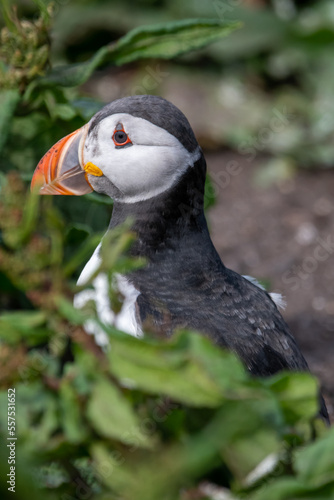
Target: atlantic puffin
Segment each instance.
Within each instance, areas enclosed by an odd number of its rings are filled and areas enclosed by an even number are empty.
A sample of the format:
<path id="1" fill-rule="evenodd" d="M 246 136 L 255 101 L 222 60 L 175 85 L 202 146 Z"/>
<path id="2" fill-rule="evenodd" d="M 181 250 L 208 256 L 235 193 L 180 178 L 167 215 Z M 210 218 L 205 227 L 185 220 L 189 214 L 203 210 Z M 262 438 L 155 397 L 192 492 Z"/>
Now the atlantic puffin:
<path id="1" fill-rule="evenodd" d="M 91 299 L 95 300 L 100 318 L 133 335 L 142 336 L 143 325 L 149 322 L 160 336 L 170 337 L 176 329 L 185 328 L 199 331 L 211 338 L 215 343 L 236 353 L 250 372 L 258 376 L 268 376 L 283 370 L 308 371 L 307 363 L 271 295 L 252 281 L 227 268 L 221 260 L 210 238 L 203 207 L 206 161 L 187 118 L 174 104 L 160 97 L 148 95 L 136 95 L 115 100 L 96 113 L 86 125 L 62 139 L 46 153 L 37 166 L 32 181 L 32 189 L 39 189 L 40 194 L 80 195 L 94 191 L 105 194 L 113 199 L 114 203 L 109 229 L 115 228 L 131 217 L 133 221 L 132 229 L 136 237 L 130 253 L 134 256 L 145 257 L 147 265 L 125 276 L 117 276 L 119 288 L 126 298 L 119 316 L 112 312 L 106 299 L 108 284 L 104 275 L 98 275 L 94 281 L 95 290 L 84 290 L 74 299 L 78 308 Z M 100 244 L 80 276 L 78 284 L 85 284 L 99 266 Z M 99 343 L 104 344 L 104 333 L 96 330 L 96 324 L 87 324 L 87 330 L 96 335 Z M 326 406 L 321 398 L 321 415 L 328 422 Z"/>

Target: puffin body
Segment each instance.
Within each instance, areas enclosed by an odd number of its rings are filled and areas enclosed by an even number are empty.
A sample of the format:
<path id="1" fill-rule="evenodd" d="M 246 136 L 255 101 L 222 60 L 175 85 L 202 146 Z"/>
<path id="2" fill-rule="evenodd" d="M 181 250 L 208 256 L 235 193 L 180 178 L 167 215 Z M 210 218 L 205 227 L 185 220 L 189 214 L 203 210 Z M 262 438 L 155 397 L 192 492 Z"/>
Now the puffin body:
<path id="1" fill-rule="evenodd" d="M 168 101 L 156 96 L 135 96 L 117 100 L 106 106 L 94 116 L 88 124 L 62 140 L 43 157 L 34 174 L 33 185 L 38 184 L 41 194 L 83 194 L 93 189 L 114 198 L 114 207 L 109 229 L 118 226 L 131 217 L 136 238 L 130 251 L 133 256 L 145 257 L 147 265 L 127 275 L 117 277 L 118 285 L 125 298 L 120 315 L 114 315 L 103 296 L 107 296 L 108 285 L 106 276 L 97 276 L 94 281 L 95 290 L 85 290 L 77 295 L 75 302 L 78 307 L 94 297 L 100 318 L 133 335 L 140 336 L 147 325 L 158 335 L 168 337 L 177 329 L 184 328 L 196 330 L 208 336 L 217 344 L 236 352 L 250 372 L 256 375 L 267 376 L 282 370 L 308 371 L 306 362 L 271 296 L 257 285 L 224 266 L 210 238 L 203 207 L 206 162 L 189 123 L 181 111 Z M 83 285 L 99 266 L 99 247 L 77 282 Z M 328 421 L 327 409 L 322 401 L 321 414 Z M 103 332 L 97 332 L 98 342 L 103 343 Z M 89 324 L 87 328 L 96 334 L 96 325 Z"/>

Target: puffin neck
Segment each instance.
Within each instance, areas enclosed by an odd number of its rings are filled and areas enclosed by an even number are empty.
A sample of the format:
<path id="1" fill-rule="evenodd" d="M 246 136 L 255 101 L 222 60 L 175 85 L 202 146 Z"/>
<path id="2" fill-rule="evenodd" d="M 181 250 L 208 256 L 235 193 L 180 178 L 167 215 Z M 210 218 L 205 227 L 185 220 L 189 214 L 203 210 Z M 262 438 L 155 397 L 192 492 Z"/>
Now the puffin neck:
<path id="1" fill-rule="evenodd" d="M 140 202 L 130 203 L 115 202 L 109 229 L 113 228 L 124 222 L 130 216 L 134 221 L 132 228 L 137 237 L 132 249 L 133 254 L 149 257 L 155 254 L 160 253 L 172 247 L 189 244 L 189 239 L 193 239 L 195 234 L 201 234 L 201 238 L 206 235 L 210 239 L 203 208 L 206 165 L 202 154 L 194 166 L 190 166 L 174 186 L 157 196 Z"/>

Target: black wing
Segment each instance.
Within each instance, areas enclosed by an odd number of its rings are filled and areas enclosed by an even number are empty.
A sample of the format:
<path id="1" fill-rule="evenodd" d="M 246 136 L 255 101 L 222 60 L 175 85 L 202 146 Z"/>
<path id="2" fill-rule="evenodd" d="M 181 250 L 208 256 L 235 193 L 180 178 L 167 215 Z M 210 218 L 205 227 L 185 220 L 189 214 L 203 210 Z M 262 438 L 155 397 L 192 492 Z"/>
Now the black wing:
<path id="1" fill-rule="evenodd" d="M 208 274 L 200 269 L 191 273 L 186 277 L 180 273 L 179 279 L 173 283 L 160 281 L 156 274 L 151 284 L 146 281 L 146 286 L 140 286 L 141 294 L 137 300 L 139 316 L 142 323 L 148 322 L 157 334 L 168 336 L 177 328 L 187 328 L 196 330 L 204 333 L 213 339 L 216 344 L 235 351 L 251 373 L 258 376 L 269 376 L 283 370 L 296 371 L 308 371 L 308 365 L 287 325 L 269 294 L 234 271 L 224 268 L 217 272 Z M 328 422 L 328 416 L 325 404 L 321 397 L 321 414 Z"/>

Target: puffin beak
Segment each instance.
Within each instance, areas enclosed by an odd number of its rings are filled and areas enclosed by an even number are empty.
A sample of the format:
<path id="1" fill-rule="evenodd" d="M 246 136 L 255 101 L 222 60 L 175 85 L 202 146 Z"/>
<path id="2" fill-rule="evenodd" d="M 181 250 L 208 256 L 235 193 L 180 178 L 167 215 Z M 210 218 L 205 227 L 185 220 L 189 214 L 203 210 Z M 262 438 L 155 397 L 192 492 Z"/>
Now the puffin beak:
<path id="1" fill-rule="evenodd" d="M 36 191 L 40 194 L 57 195 L 82 195 L 90 192 L 93 190 L 87 179 L 87 174 L 82 166 L 83 164 L 83 149 L 88 130 L 88 123 L 86 125 L 58 141 L 43 157 L 38 164 L 33 175 L 31 186 L 31 191 Z"/>

